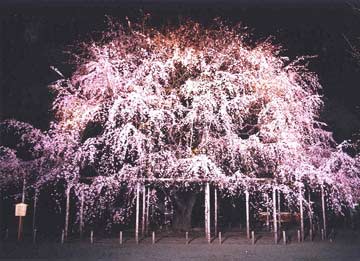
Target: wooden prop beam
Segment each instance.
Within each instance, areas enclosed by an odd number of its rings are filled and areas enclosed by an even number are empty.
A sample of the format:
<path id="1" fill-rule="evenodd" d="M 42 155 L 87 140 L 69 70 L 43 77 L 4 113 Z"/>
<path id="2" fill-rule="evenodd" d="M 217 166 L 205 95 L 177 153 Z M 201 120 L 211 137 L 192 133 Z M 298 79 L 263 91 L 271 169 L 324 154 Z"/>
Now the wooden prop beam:
<path id="1" fill-rule="evenodd" d="M 19 216 L 18 230 L 18 234 L 17 237 L 18 241 L 21 241 L 22 237 L 23 227 L 23 217 L 21 216 Z M 26 182 L 25 176 L 23 173 L 23 179 L 22 196 L 22 203 L 26 202 L 25 201 Z"/>
<path id="2" fill-rule="evenodd" d="M 218 203 L 217 192 L 217 188 L 215 188 L 214 191 L 214 221 L 215 233 L 215 237 L 218 233 Z"/>
<path id="3" fill-rule="evenodd" d="M 324 187 L 322 184 L 321 188 L 321 192 L 322 206 L 323 228 L 324 233 L 324 237 L 325 239 L 327 234 L 326 231 L 326 217 L 325 202 L 325 198 Z"/>
<path id="4" fill-rule="evenodd" d="M 25 196 L 26 192 L 25 194 L 26 190 L 26 181 L 25 176 L 24 174 L 23 181 L 22 196 L 22 203 L 25 203 Z"/>
<path id="5" fill-rule="evenodd" d="M 206 183 L 205 192 L 205 229 L 206 239 L 209 244 L 211 240 L 210 223 L 211 225 L 210 220 L 210 186 L 209 182 Z"/>
<path id="6" fill-rule="evenodd" d="M 140 183 L 137 183 L 136 192 L 136 214 L 135 231 L 135 239 L 137 245 L 139 242 L 139 205 L 140 187 Z"/>
<path id="7" fill-rule="evenodd" d="M 84 192 L 82 189 L 81 194 L 80 211 L 80 221 L 79 228 L 80 238 L 84 237 L 83 236 L 84 220 L 83 221 L 84 203 Z"/>
<path id="8" fill-rule="evenodd" d="M 140 182 L 146 182 L 150 183 L 161 182 L 175 182 L 173 183 L 180 182 L 192 182 L 196 183 L 213 182 L 224 182 L 224 178 L 173 178 L 138 178 L 137 180 Z M 246 180 L 248 180 L 253 182 L 266 183 L 272 183 L 274 179 L 268 178 L 250 178 Z M 95 179 L 97 177 L 83 177 L 82 179 L 91 181 Z M 230 177 L 227 178 L 228 181 L 234 181 L 239 180 L 241 179 Z M 128 178 L 119 178 L 120 181 L 124 181 L 125 182 L 129 181 Z"/>
<path id="9" fill-rule="evenodd" d="M 36 216 L 37 204 L 38 196 L 38 192 L 39 191 L 35 190 L 34 197 L 33 212 L 32 228 L 33 234 L 36 228 Z"/>
<path id="10" fill-rule="evenodd" d="M 266 226 L 268 231 L 269 231 L 270 223 L 270 218 L 269 213 L 270 215 L 269 208 L 269 196 L 266 192 L 265 196 L 266 198 Z"/>
<path id="11" fill-rule="evenodd" d="M 72 186 L 68 185 L 66 191 L 66 207 L 65 220 L 64 237 L 66 240 L 68 236 L 69 223 L 69 219 L 70 205 L 70 195 L 71 187 Z"/>
<path id="12" fill-rule="evenodd" d="M 145 219 L 146 215 L 146 189 L 145 185 L 143 185 L 142 194 L 142 237 L 144 237 L 145 233 L 145 227 L 146 223 Z"/>
<path id="13" fill-rule="evenodd" d="M 277 213 L 276 202 L 276 188 L 273 188 L 273 222 L 274 238 L 275 244 L 279 243 L 278 242 L 278 238 L 277 223 L 277 215 L 276 211 Z"/>
<path id="14" fill-rule="evenodd" d="M 147 197 L 146 212 L 146 233 L 148 236 L 149 228 L 149 214 L 150 198 L 150 188 L 148 188 L 147 191 Z"/>
<path id="15" fill-rule="evenodd" d="M 246 209 L 246 228 L 247 238 L 250 239 L 250 226 L 249 209 L 249 193 L 247 189 L 245 192 Z"/>
<path id="16" fill-rule="evenodd" d="M 311 193 L 309 189 L 308 198 L 308 204 L 309 208 L 308 212 L 309 218 L 309 227 L 310 227 L 309 231 L 309 235 L 311 242 L 313 239 L 313 216 L 311 202 Z"/>
<path id="17" fill-rule="evenodd" d="M 303 206 L 303 192 L 301 186 L 299 189 L 299 199 L 300 215 L 300 241 L 303 242 L 304 240 L 304 223 Z"/>
<path id="18" fill-rule="evenodd" d="M 281 230 L 281 192 L 279 191 L 277 191 L 277 197 L 278 213 L 278 222 L 279 226 L 278 228 L 280 232 Z"/>

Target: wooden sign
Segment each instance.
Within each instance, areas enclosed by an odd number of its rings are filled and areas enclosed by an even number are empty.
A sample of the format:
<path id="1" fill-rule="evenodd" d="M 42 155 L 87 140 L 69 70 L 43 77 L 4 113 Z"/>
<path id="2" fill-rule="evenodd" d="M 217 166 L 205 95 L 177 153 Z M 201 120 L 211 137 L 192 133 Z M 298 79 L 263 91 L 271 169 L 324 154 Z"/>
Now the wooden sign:
<path id="1" fill-rule="evenodd" d="M 23 203 L 18 203 L 17 205 L 16 203 L 15 210 L 15 216 L 17 216 L 21 217 L 26 216 L 27 204 Z"/>

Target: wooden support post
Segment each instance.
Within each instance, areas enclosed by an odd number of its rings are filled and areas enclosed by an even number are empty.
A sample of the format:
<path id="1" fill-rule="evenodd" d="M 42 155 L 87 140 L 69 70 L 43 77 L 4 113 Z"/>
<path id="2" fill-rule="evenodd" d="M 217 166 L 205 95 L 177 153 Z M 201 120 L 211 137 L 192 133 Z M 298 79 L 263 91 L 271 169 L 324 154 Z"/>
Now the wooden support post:
<path id="1" fill-rule="evenodd" d="M 92 245 L 94 241 L 93 233 L 93 230 L 91 230 L 90 237 L 90 241 Z"/>
<path id="2" fill-rule="evenodd" d="M 21 216 L 19 216 L 18 231 L 17 240 L 20 241 L 22 240 L 23 226 L 23 217 Z M 25 175 L 23 176 L 23 180 L 22 197 L 22 203 L 26 202 L 25 201 L 25 197 L 26 183 Z"/>
<path id="3" fill-rule="evenodd" d="M 270 224 L 269 220 L 270 222 L 269 216 L 270 212 L 269 214 L 269 197 L 267 193 L 265 194 L 266 200 L 266 225 L 268 232 L 270 229 Z"/>
<path id="4" fill-rule="evenodd" d="M 299 189 L 299 198 L 300 214 L 300 226 L 301 237 L 300 239 L 302 243 L 304 240 L 304 223 L 303 206 L 303 192 L 301 186 Z"/>
<path id="5" fill-rule="evenodd" d="M 252 245 L 256 244 L 255 243 L 255 238 L 254 231 L 251 232 L 251 237 Z"/>
<path id="6" fill-rule="evenodd" d="M 279 226 L 278 228 L 280 232 L 281 230 L 281 197 L 280 199 L 281 195 L 281 192 L 279 191 L 277 191 L 277 197 L 278 213 L 278 221 Z"/>
<path id="7" fill-rule="evenodd" d="M 36 230 L 36 216 L 37 200 L 37 196 L 38 198 L 37 194 L 38 194 L 37 190 L 35 190 L 34 197 L 33 213 L 32 228 L 33 234 Z"/>
<path id="8" fill-rule="evenodd" d="M 186 244 L 188 244 L 189 243 L 188 232 L 185 233 Z"/>
<path id="9" fill-rule="evenodd" d="M 211 240 L 210 223 L 211 225 L 210 220 L 210 186 L 209 182 L 206 183 L 205 192 L 205 227 L 206 241 L 207 239 L 208 243 L 211 243 Z"/>
<path id="10" fill-rule="evenodd" d="M 286 233 L 283 229 L 282 233 L 283 235 L 283 244 L 286 245 L 287 244 Z"/>
<path id="11" fill-rule="evenodd" d="M 309 227 L 310 227 L 309 231 L 309 235 L 311 242 L 313 239 L 313 216 L 311 202 L 311 193 L 309 189 L 308 197 L 308 201 L 309 211 L 308 209 L 309 217 Z"/>
<path id="12" fill-rule="evenodd" d="M 64 231 L 65 233 L 64 236 L 66 240 L 68 236 L 69 220 L 70 203 L 70 193 L 71 187 L 68 183 L 66 191 L 66 205 L 65 222 L 65 231 Z"/>
<path id="13" fill-rule="evenodd" d="M 220 231 L 219 233 L 219 237 L 218 235 L 219 239 L 219 243 L 221 246 L 222 242 L 222 235 Z"/>
<path id="14" fill-rule="evenodd" d="M 155 208 L 152 204 L 151 206 L 151 220 L 155 219 L 154 218 Z M 156 189 L 152 189 L 152 195 L 153 193 L 155 190 Z"/>
<path id="15" fill-rule="evenodd" d="M 204 208 L 205 215 L 204 215 L 205 231 L 205 238 L 207 241 L 208 231 L 208 204 L 207 206 L 208 197 L 207 184 L 209 183 L 206 183 L 204 194 L 204 204 L 205 210 Z"/>
<path id="16" fill-rule="evenodd" d="M 150 188 L 148 188 L 147 191 L 147 196 L 146 211 L 146 235 L 148 235 L 149 231 L 149 214 L 150 198 Z"/>
<path id="17" fill-rule="evenodd" d="M 249 194 L 248 190 L 245 191 L 246 205 L 246 228 L 247 238 L 250 239 L 250 229 L 249 212 Z"/>
<path id="18" fill-rule="evenodd" d="M 153 230 L 152 235 L 152 244 L 155 244 L 155 233 Z"/>
<path id="19" fill-rule="evenodd" d="M 65 236 L 65 232 L 63 228 L 61 236 L 61 244 L 64 244 Z"/>
<path id="20" fill-rule="evenodd" d="M 279 243 L 278 242 L 278 238 L 277 225 L 277 219 L 276 221 L 277 217 L 276 202 L 276 188 L 273 188 L 273 222 L 274 238 L 275 244 Z"/>
<path id="21" fill-rule="evenodd" d="M 143 196 L 142 199 L 143 199 L 142 202 L 142 229 L 141 234 L 142 232 L 142 237 L 144 237 L 145 233 L 145 229 L 146 221 L 145 223 L 146 212 L 145 214 L 146 210 L 146 189 L 145 185 L 143 185 L 142 196 Z"/>
<path id="22" fill-rule="evenodd" d="M 135 239 L 137 245 L 139 242 L 139 206 L 140 200 L 139 202 L 140 190 L 140 183 L 137 183 L 136 190 L 136 214 L 135 231 Z"/>
<path id="23" fill-rule="evenodd" d="M 325 186 L 321 185 L 321 193 L 322 205 L 322 209 L 323 225 L 323 229 L 324 239 L 325 239 L 327 234 L 326 233 L 326 220 L 325 203 L 325 198 L 324 187 Z"/>
<path id="24" fill-rule="evenodd" d="M 121 230 L 119 233 L 119 243 L 120 245 L 123 244 L 123 233 Z"/>
<path id="25" fill-rule="evenodd" d="M 217 188 L 215 188 L 214 191 L 214 219 L 215 235 L 215 237 L 218 233 L 218 203 L 217 192 Z"/>
<path id="26" fill-rule="evenodd" d="M 297 237 L 299 244 L 301 241 L 301 234 L 300 230 L 297 230 Z"/>
<path id="27" fill-rule="evenodd" d="M 25 175 L 23 175 L 23 180 L 22 195 L 22 203 L 25 203 L 25 198 L 26 186 L 26 182 Z"/>
<path id="28" fill-rule="evenodd" d="M 80 210 L 80 214 L 79 227 L 80 239 L 82 239 L 83 235 L 84 222 L 83 220 L 84 204 L 84 192 L 82 189 L 81 194 Z"/>

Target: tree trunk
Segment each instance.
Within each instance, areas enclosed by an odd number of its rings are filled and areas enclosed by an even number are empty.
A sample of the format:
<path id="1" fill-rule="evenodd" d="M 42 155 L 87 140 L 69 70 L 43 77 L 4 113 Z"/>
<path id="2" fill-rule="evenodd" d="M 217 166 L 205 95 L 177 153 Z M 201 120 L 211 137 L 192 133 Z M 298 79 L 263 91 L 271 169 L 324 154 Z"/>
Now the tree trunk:
<path id="1" fill-rule="evenodd" d="M 190 191 L 186 191 L 184 192 L 176 192 L 174 196 L 174 210 L 173 225 L 173 229 L 183 231 L 188 231 L 191 227 L 191 223 L 192 211 L 195 204 L 196 198 L 196 193 Z"/>

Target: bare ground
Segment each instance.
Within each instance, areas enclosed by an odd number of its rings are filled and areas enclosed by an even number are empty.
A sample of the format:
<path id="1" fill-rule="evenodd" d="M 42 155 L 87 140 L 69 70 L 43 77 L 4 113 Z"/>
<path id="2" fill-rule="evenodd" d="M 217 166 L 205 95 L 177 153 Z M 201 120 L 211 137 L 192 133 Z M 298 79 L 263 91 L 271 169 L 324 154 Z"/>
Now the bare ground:
<path id="1" fill-rule="evenodd" d="M 131 235 L 125 235 L 124 242 L 121 246 L 116 238 L 95 238 L 92 245 L 88 237 L 80 241 L 74 238 L 62 245 L 58 240 L 50 242 L 45 240 L 32 244 L 31 240 L 20 243 L 12 241 L 1 241 L 0 259 L 44 259 L 48 260 L 55 259 L 78 260 L 129 260 L 133 261 L 150 260 L 232 260 L 293 260 L 300 261 L 337 260 L 341 261 L 354 260 L 360 260 L 360 238 L 355 231 L 341 231 L 331 240 L 322 241 L 316 236 L 313 242 L 308 239 L 299 244 L 293 234 L 288 235 L 288 244 L 284 245 L 281 238 L 276 246 L 270 233 L 257 234 L 255 246 L 246 237 L 243 233 L 231 232 L 224 234 L 222 244 L 219 244 L 218 238 L 214 238 L 211 244 L 207 243 L 200 234 L 189 234 L 189 244 L 185 244 L 185 236 L 163 233 L 156 236 L 156 244 L 152 244 L 151 236 L 144 238 L 137 245 Z"/>

